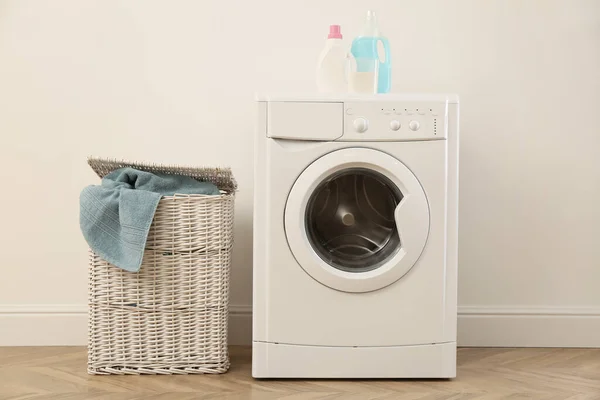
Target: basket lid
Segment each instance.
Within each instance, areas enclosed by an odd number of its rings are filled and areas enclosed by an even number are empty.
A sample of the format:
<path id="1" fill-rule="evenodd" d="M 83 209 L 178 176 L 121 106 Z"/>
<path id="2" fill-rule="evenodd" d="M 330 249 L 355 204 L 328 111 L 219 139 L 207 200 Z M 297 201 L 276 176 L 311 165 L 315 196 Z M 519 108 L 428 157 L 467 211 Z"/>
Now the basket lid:
<path id="1" fill-rule="evenodd" d="M 129 167 L 148 172 L 187 176 L 203 182 L 210 182 L 216 185 L 219 189 L 231 192 L 237 191 L 237 183 L 230 168 L 220 168 L 196 167 L 173 165 L 165 165 L 152 163 L 132 162 L 124 160 L 109 159 L 89 157 L 88 163 L 95 173 L 101 178 L 103 178 L 113 171 L 122 168 Z"/>

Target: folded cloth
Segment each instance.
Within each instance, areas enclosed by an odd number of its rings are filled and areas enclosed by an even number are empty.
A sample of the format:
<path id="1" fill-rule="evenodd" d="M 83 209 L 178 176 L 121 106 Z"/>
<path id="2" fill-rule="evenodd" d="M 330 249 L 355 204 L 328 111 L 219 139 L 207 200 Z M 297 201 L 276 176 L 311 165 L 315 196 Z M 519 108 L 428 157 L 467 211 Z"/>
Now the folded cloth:
<path id="1" fill-rule="evenodd" d="M 80 196 L 80 226 L 84 237 L 92 250 L 108 262 L 127 271 L 136 272 L 140 270 L 149 229 L 161 197 L 177 194 L 197 194 L 216 195 L 220 193 L 217 187 L 212 183 L 199 181 L 187 176 L 152 173 L 129 168 L 122 168 L 112 172 L 104 177 L 101 184 L 84 188 Z"/>

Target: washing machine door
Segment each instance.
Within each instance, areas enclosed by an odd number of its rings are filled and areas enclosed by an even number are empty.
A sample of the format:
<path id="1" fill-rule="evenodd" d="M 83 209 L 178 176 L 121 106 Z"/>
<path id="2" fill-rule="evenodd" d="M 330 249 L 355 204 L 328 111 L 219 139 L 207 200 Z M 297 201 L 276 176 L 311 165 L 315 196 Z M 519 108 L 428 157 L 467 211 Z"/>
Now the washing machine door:
<path id="1" fill-rule="evenodd" d="M 388 286 L 403 277 L 415 264 L 423 251 L 429 234 L 430 220 L 428 201 L 423 189 L 414 174 L 399 160 L 383 152 L 364 148 L 345 148 L 322 156 L 304 170 L 293 185 L 287 200 L 285 211 L 285 231 L 290 248 L 299 265 L 313 278 L 324 285 L 337 290 L 348 292 L 369 292 Z"/>

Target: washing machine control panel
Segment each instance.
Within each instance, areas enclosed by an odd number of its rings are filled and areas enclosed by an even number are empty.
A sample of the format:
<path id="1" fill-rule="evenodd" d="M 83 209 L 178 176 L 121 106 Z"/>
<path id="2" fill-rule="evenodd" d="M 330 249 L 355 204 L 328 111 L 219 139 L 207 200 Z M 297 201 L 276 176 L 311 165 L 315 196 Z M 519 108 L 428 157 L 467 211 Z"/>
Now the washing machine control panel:
<path id="1" fill-rule="evenodd" d="M 395 103 L 389 101 L 383 102 L 374 101 L 366 102 L 344 102 L 344 134 L 337 140 L 360 141 L 383 141 L 428 140 L 442 139 L 446 138 L 447 103 L 417 102 L 405 103 L 401 102 Z"/>

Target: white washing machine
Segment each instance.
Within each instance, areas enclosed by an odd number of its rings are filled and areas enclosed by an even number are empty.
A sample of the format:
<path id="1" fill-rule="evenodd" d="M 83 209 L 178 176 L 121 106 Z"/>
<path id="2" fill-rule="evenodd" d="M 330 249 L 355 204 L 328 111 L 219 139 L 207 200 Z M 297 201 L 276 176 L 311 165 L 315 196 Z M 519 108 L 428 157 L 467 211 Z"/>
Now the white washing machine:
<path id="1" fill-rule="evenodd" d="M 450 378 L 456 375 L 458 169 L 458 97 L 454 95 L 376 95 L 339 97 L 293 97 L 259 96 L 255 162 L 253 308 L 253 376 L 257 378 Z"/>

